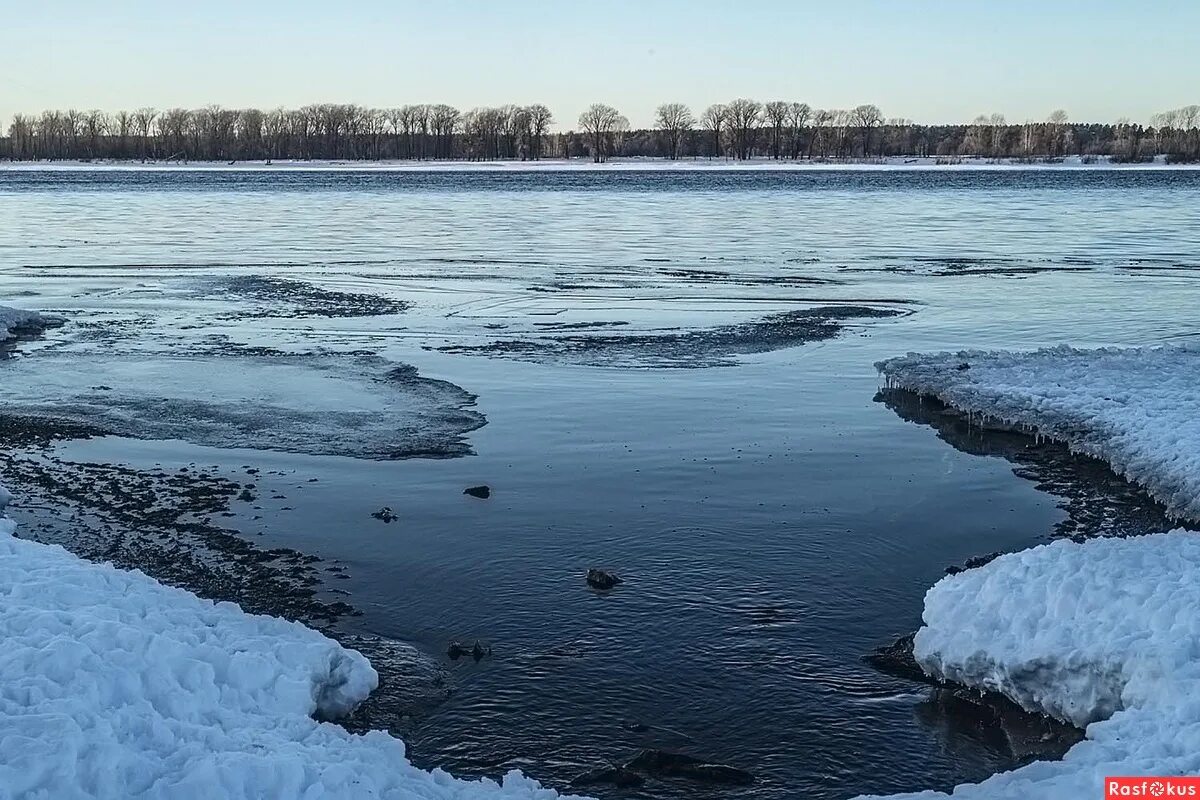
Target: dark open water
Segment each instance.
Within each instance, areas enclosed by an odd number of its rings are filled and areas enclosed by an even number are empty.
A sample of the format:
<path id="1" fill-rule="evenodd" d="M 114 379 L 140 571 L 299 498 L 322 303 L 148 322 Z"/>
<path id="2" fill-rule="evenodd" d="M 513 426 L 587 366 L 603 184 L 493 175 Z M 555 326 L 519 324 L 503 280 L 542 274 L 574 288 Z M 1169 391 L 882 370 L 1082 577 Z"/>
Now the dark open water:
<path id="1" fill-rule="evenodd" d="M 416 762 L 465 775 L 494 775 L 517 767 L 560 787 L 580 772 L 656 746 L 751 770 L 759 781 L 748 789 L 665 781 L 634 791 L 592 787 L 598 797 L 831 798 L 974 782 L 1031 756 L 1027 747 L 933 703 L 926 687 L 876 673 L 860 656 L 919 626 L 922 595 L 947 566 L 990 551 L 1019 549 L 1079 528 L 1060 506 L 1104 509 L 1103 518 L 1159 520 L 1141 497 L 1081 462 L 966 429 L 918 407 L 894 410 L 879 397 L 873 361 L 911 350 L 1180 342 L 1200 332 L 1200 172 L 475 174 L 471 173 L 0 172 L 0 304 L 57 311 L 70 321 L 0 365 L 0 403 L 6 412 L 90 419 L 125 435 L 58 444 L 62 459 L 172 470 L 195 463 L 240 480 L 257 468 L 256 503 L 235 503 L 224 522 L 261 547 L 290 547 L 346 569 L 323 585 L 363 612 L 335 628 L 410 643 L 441 677 L 411 689 L 423 702 L 370 709 L 371 721 L 402 733 Z M 837 305 L 899 314 L 829 321 L 818 340 L 762 322 L 770 315 Z M 71 544 L 72 526 L 52 523 L 49 505 L 14 509 L 28 531 Z M 615 570 L 626 582 L 608 595 L 588 590 L 582 576 L 593 565 Z M 487 642 L 493 654 L 478 663 L 444 657 L 450 639 Z M 401 364 L 417 367 L 421 380 L 395 392 L 379 375 Z M 476 483 L 493 487 L 486 502 L 461 494 Z M 369 516 L 384 505 L 399 517 L 389 525 Z M 440 458 L 364 459 L 386 451 Z"/>

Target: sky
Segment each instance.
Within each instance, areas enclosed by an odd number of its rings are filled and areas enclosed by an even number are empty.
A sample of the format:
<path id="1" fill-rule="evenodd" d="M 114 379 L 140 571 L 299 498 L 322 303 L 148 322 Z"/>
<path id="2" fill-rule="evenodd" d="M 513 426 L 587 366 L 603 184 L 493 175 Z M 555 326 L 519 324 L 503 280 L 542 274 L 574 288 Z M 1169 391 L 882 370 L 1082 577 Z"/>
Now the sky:
<path id="1" fill-rule="evenodd" d="M 980 114 L 1002 113 L 1010 122 L 1043 119 L 1060 107 L 1075 121 L 1147 120 L 1156 112 L 1200 102 L 1200 0 L 1121 2 L 1114 0 L 1010 0 L 1000 3 L 983 0 L 822 0 L 603 0 L 423 0 L 264 1 L 0 0 L 0 125 L 15 114 L 58 108 L 118 110 L 142 107 L 294 107 L 316 102 L 346 102 L 378 107 L 441 101 L 460 108 L 540 101 L 553 110 L 560 130 L 577 127 L 577 114 L 593 101 L 613 104 L 637 127 L 651 124 L 657 104 L 686 102 L 698 113 L 709 104 L 740 97 L 805 101 L 815 108 L 845 108 L 873 102 L 888 116 L 928 123 L 969 121 Z"/>

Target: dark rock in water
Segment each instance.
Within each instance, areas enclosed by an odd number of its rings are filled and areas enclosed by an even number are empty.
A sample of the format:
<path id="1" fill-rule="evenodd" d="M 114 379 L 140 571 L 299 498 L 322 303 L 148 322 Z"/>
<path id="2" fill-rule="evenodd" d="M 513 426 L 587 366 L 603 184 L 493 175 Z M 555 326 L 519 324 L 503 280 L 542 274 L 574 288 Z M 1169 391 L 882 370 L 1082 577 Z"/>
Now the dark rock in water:
<path id="1" fill-rule="evenodd" d="M 455 661 L 465 657 L 471 657 L 477 663 L 482 660 L 485 656 L 490 656 L 492 651 L 490 646 L 485 648 L 477 639 L 471 646 L 467 646 L 464 642 L 453 641 L 449 644 L 447 654 L 450 659 Z"/>
<path id="2" fill-rule="evenodd" d="M 960 566 L 950 566 L 945 569 L 946 575 L 954 575 L 972 569 L 984 566 L 1002 554 L 999 552 L 994 552 L 986 555 L 969 558 Z"/>
<path id="3" fill-rule="evenodd" d="M 620 766 L 611 766 L 593 769 L 576 777 L 571 782 L 573 786 L 581 786 L 599 784 L 611 784 L 619 788 L 640 787 L 645 781 L 645 777 L 638 773 Z"/>
<path id="4" fill-rule="evenodd" d="M 747 771 L 726 765 L 706 762 L 698 758 L 656 749 L 647 749 L 640 752 L 624 765 L 623 769 L 655 776 L 684 778 L 710 784 L 739 785 L 749 785 L 754 783 L 755 777 Z"/>
<path id="5" fill-rule="evenodd" d="M 485 485 L 466 488 L 463 492 L 463 494 L 482 499 L 488 499 L 491 493 L 490 486 Z"/>
<path id="6" fill-rule="evenodd" d="M 909 634 L 901 637 L 893 644 L 881 647 L 862 658 L 865 661 L 881 672 L 898 677 L 926 683 L 934 683 L 933 679 L 926 675 L 916 661 L 914 655 L 914 634 Z"/>
<path id="7" fill-rule="evenodd" d="M 604 591 L 609 590 L 624 581 L 613 573 L 600 569 L 590 568 L 586 576 L 586 581 L 589 586 Z"/>
<path id="8" fill-rule="evenodd" d="M 398 516 L 388 507 L 383 507 L 377 511 L 372 513 L 371 516 L 386 523 L 390 523 L 398 519 Z"/>
<path id="9" fill-rule="evenodd" d="M 956 368 L 959 371 L 965 371 L 970 369 L 970 364 L 965 362 L 961 362 L 963 363 L 958 364 Z"/>
<path id="10" fill-rule="evenodd" d="M 238 500 L 245 502 L 252 502 L 257 499 L 256 495 L 248 488 L 243 488 L 238 496 Z"/>

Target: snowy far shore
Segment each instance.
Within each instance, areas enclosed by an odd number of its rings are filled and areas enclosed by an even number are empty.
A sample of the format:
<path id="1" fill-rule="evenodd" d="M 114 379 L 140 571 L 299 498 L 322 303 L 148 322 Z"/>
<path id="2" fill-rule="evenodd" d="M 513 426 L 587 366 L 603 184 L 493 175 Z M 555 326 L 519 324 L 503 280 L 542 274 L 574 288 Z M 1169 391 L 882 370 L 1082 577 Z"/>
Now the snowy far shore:
<path id="1" fill-rule="evenodd" d="M 360 736 L 313 717 L 334 718 L 347 714 L 377 686 L 378 675 L 363 656 L 298 623 L 244 613 L 234 604 L 205 601 L 188 592 L 165 586 L 140 573 L 82 560 L 62 548 L 16 539 L 14 523 L 2 514 L 12 497 L 0 486 L 0 669 L 0 798 L 246 798 L 390 798 L 394 800 L 553 799 L 560 795 L 513 771 L 502 782 L 458 780 L 439 770 L 425 772 L 410 765 L 402 742 L 379 730 Z"/>
<path id="2" fill-rule="evenodd" d="M 1087 164 L 1080 156 L 1071 156 L 1055 162 L 1024 162 L 1012 159 L 905 157 L 890 157 L 878 160 L 815 161 L 788 162 L 761 158 L 744 161 L 725 159 L 701 159 L 613 158 L 600 165 L 587 158 L 516 161 L 294 160 L 205 161 L 73 160 L 0 162 L 0 171 L 135 170 L 158 171 L 219 170 L 248 171 L 389 171 L 438 172 L 553 172 L 570 171 L 603 172 L 774 171 L 798 172 L 817 171 L 890 171 L 923 170 L 939 171 L 1098 170 L 1140 171 L 1151 170 L 1200 170 L 1200 164 L 1168 165 L 1162 155 L 1147 163 L 1113 163 L 1104 155 Z"/>
<path id="3" fill-rule="evenodd" d="M 951 795 L 964 800 L 1027 800 L 1102 796 L 1105 776 L 1200 774 L 1200 581 L 1200 534 L 1177 531 L 1134 538 L 1058 542 L 998 558 L 982 567 L 944 578 L 926 593 L 922 627 L 914 641 L 914 656 L 928 675 L 1005 695 L 1024 708 L 1086 728 L 1086 738 L 1058 762 L 1038 762 L 975 784 L 958 785 Z M 1062 347 L 1029 353 L 967 351 L 895 358 L 876 365 L 890 386 L 937 398 L 988 423 L 1017 426 L 1104 460 L 1185 518 L 1200 519 L 1200 349 L 1184 347 L 1083 350 Z M 947 795 L 923 792 L 892 797 L 927 800 Z"/>

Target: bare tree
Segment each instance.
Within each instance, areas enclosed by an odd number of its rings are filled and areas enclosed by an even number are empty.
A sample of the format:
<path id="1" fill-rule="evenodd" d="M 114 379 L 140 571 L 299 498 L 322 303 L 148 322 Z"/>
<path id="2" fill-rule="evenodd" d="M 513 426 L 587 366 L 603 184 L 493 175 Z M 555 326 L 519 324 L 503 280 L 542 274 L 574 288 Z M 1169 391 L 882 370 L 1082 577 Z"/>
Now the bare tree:
<path id="1" fill-rule="evenodd" d="M 1069 118 L 1067 112 L 1062 109 L 1053 110 L 1047 120 L 1047 134 L 1049 142 L 1051 156 L 1058 156 L 1065 153 L 1066 147 L 1066 124 Z"/>
<path id="2" fill-rule="evenodd" d="M 579 125 L 591 140 L 591 153 L 595 163 L 600 163 L 607 160 L 611 137 L 619 122 L 622 118 L 618 111 L 611 106 L 599 102 L 588 107 L 579 117 Z"/>
<path id="3" fill-rule="evenodd" d="M 791 138 L 790 154 L 794 161 L 799 158 L 804 130 L 812 111 L 809 104 L 794 102 L 789 104 L 787 115 L 788 124 L 790 128 Z"/>
<path id="4" fill-rule="evenodd" d="M 864 157 L 870 157 L 871 149 L 872 131 L 882 123 L 883 116 L 878 107 L 872 104 L 864 104 L 855 108 L 852 113 L 853 122 L 860 128 L 862 133 L 863 151 Z"/>
<path id="5" fill-rule="evenodd" d="M 809 158 L 812 159 L 813 142 L 819 145 L 819 152 L 822 160 L 828 159 L 833 137 L 831 129 L 835 114 L 834 110 L 818 109 L 813 116 L 814 136 L 810 139 Z"/>
<path id="6" fill-rule="evenodd" d="M 769 101 L 764 108 L 765 117 L 770 127 L 770 147 L 772 159 L 780 160 L 784 139 L 784 128 L 788 119 L 790 106 L 787 101 Z"/>
<path id="7" fill-rule="evenodd" d="M 723 155 L 722 138 L 722 132 L 728 117 L 728 113 L 725 104 L 713 104 L 708 107 L 702 115 L 701 122 L 704 127 L 711 132 L 713 145 L 713 154 L 718 157 Z"/>
<path id="8" fill-rule="evenodd" d="M 658 107 L 656 114 L 656 123 L 663 136 L 666 146 L 667 157 L 672 160 L 677 160 L 680 154 L 685 134 L 692 129 L 695 123 L 695 119 L 690 110 L 684 103 L 666 103 Z"/>
<path id="9" fill-rule="evenodd" d="M 533 104 L 527 108 L 531 130 L 531 157 L 535 159 L 541 159 L 543 155 L 543 142 L 549 130 L 549 126 L 553 123 L 553 116 L 551 112 L 544 104 Z"/>
<path id="10" fill-rule="evenodd" d="M 156 108 L 144 107 L 134 112 L 133 118 L 136 125 L 138 140 L 138 149 L 139 157 L 144 161 L 147 157 L 150 145 L 150 135 L 151 127 L 158 114 Z"/>
<path id="11" fill-rule="evenodd" d="M 735 155 L 740 160 L 745 160 L 751 157 L 755 142 L 757 129 L 762 117 L 763 109 L 762 104 L 754 100 L 742 98 L 731 102 L 726 106 L 730 130 L 733 138 Z"/>

